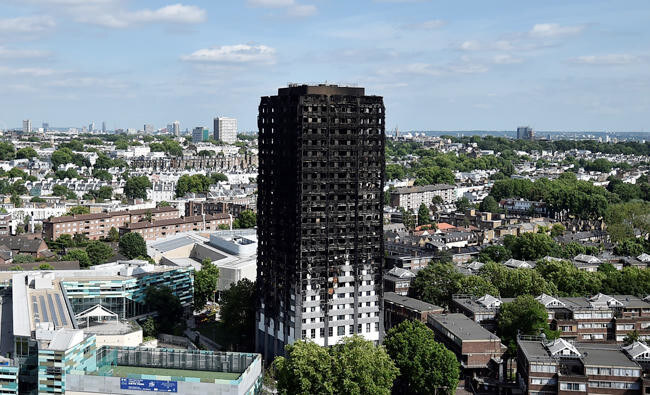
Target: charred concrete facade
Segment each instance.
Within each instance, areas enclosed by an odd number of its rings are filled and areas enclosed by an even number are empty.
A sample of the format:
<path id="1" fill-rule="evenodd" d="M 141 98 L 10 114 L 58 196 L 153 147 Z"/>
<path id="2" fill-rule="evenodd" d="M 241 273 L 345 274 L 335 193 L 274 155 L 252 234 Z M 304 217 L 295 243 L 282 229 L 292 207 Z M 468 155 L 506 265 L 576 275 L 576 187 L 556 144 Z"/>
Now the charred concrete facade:
<path id="1" fill-rule="evenodd" d="M 283 354 L 285 345 L 301 339 L 309 339 L 323 346 L 336 344 L 343 337 L 358 334 L 372 341 L 381 341 L 383 326 L 382 303 L 383 233 L 382 229 L 385 130 L 383 97 L 366 95 L 363 88 L 354 87 L 291 85 L 279 90 L 277 96 L 262 97 L 259 108 L 258 253 L 257 284 L 260 297 L 257 314 L 256 347 L 267 359 Z"/>

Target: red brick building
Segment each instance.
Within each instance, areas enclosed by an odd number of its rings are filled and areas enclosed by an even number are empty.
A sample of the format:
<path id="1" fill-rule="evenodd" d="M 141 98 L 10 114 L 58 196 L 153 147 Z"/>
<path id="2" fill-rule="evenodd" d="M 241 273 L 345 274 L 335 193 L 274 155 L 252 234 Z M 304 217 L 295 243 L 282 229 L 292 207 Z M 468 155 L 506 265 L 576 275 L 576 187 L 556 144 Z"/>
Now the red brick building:
<path id="1" fill-rule="evenodd" d="M 136 222 L 147 219 L 150 215 L 152 220 L 158 220 L 178 218 L 180 213 L 177 209 L 170 207 L 159 207 L 161 208 L 143 209 L 126 211 L 122 211 L 55 217 L 43 222 L 43 233 L 45 238 L 49 240 L 55 240 L 63 234 L 68 234 L 73 235 L 78 233 L 86 235 L 90 240 L 95 240 L 107 237 L 112 227 L 118 229 L 126 224 Z"/>
<path id="2" fill-rule="evenodd" d="M 216 215 L 194 216 L 159 220 L 128 223 L 120 227 L 119 231 L 121 235 L 131 232 L 135 232 L 141 234 L 145 240 L 154 240 L 167 237 L 178 233 L 194 231 L 214 231 L 219 229 L 219 225 L 231 226 L 231 216 L 227 214 L 214 214 Z"/>

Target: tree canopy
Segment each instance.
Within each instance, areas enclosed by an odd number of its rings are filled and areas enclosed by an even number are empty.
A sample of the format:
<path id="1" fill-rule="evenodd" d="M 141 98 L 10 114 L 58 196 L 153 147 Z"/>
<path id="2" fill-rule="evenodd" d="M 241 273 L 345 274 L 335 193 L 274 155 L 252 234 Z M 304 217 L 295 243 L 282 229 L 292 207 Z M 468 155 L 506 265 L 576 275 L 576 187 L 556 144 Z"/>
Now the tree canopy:
<path id="1" fill-rule="evenodd" d="M 147 199 L 147 189 L 152 187 L 152 183 L 147 176 L 136 176 L 127 178 L 124 190 L 125 195 L 129 198 L 133 198 Z"/>
<path id="2" fill-rule="evenodd" d="M 219 274 L 219 270 L 217 266 L 212 263 L 210 259 L 204 259 L 200 270 L 194 272 L 194 306 L 195 310 L 202 310 L 205 306 L 210 298 L 213 297 L 217 289 Z"/>
<path id="3" fill-rule="evenodd" d="M 400 372 L 392 392 L 411 394 L 454 394 L 459 380 L 460 370 L 459 364 L 454 353 L 449 350 L 443 345 L 435 341 L 433 331 L 419 321 L 406 320 L 389 330 L 384 341 L 384 346 Z"/>
<path id="4" fill-rule="evenodd" d="M 285 347 L 287 357 L 279 357 L 274 361 L 274 365 L 278 382 L 278 389 L 281 394 L 351 394 L 355 395 L 368 394 L 390 394 L 393 383 L 399 371 L 382 346 L 377 346 L 357 335 L 345 339 L 330 348 L 321 347 L 312 342 L 301 340 Z"/>
<path id="5" fill-rule="evenodd" d="M 120 237 L 119 242 L 119 248 L 120 252 L 125 256 L 130 259 L 134 259 L 141 256 L 147 256 L 146 243 L 143 238 L 139 233 L 133 232 L 129 232 Z"/>

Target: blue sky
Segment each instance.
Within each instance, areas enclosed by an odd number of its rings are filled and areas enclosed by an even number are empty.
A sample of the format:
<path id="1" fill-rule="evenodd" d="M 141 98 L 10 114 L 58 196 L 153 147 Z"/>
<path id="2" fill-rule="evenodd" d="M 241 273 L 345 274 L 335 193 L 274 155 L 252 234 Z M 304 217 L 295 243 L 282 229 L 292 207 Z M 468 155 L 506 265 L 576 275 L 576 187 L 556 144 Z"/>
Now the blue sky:
<path id="1" fill-rule="evenodd" d="M 255 130 L 259 96 L 271 95 L 288 82 L 357 84 L 366 87 L 366 93 L 384 96 L 387 109 L 387 127 L 405 130 L 512 130 L 518 125 L 530 125 L 539 130 L 585 130 L 650 131 L 650 3 L 646 1 L 542 1 L 309 0 L 147 1 L 119 0 L 0 0 L 0 129 L 20 126 L 22 119 L 31 119 L 36 127 L 45 120 L 53 126 L 79 126 L 106 121 L 109 128 L 141 127 L 148 122 L 159 128 L 179 119 L 182 129 L 211 124 L 213 116 L 236 116 L 242 130 Z"/>

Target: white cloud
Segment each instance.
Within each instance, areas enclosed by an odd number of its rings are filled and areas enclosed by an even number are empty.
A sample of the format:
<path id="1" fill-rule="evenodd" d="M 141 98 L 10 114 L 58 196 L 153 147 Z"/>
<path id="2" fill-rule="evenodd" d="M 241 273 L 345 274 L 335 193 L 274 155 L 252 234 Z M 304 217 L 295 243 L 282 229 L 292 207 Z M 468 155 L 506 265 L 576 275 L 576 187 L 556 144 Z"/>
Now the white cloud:
<path id="1" fill-rule="evenodd" d="M 124 0 L 25 0 L 41 6 L 53 12 L 69 15 L 77 22 L 96 25 L 111 28 L 124 28 L 139 24 L 152 23 L 193 24 L 204 22 L 206 18 L 206 11 L 194 5 L 186 5 L 179 3 L 167 5 L 156 9 L 140 9 L 130 10 L 124 7 Z"/>
<path id="2" fill-rule="evenodd" d="M 403 29 L 407 29 L 428 30 L 433 30 L 438 29 L 446 25 L 446 21 L 438 19 L 434 19 L 416 23 L 406 24 L 402 26 Z"/>
<path id="3" fill-rule="evenodd" d="M 39 16 L 17 17 L 16 18 L 0 19 L 0 33 L 41 33 L 50 30 L 56 26 L 56 22 L 52 17 L 44 15 Z"/>
<path id="4" fill-rule="evenodd" d="M 37 77 L 50 76 L 56 73 L 56 71 L 52 69 L 48 68 L 35 68 L 31 67 L 17 68 L 11 68 L 4 66 L 0 66 L 0 74 L 6 75 L 17 76 L 28 76 Z"/>
<path id="5" fill-rule="evenodd" d="M 51 54 L 50 52 L 37 50 L 31 50 L 11 49 L 0 46 L 0 59 L 16 59 L 39 58 L 44 58 L 50 56 Z"/>
<path id="6" fill-rule="evenodd" d="M 524 59 L 515 57 L 511 56 L 513 55 L 508 54 L 498 54 L 493 57 L 493 62 L 496 64 L 513 64 L 522 63 Z"/>
<path id="7" fill-rule="evenodd" d="M 528 34 L 532 37 L 541 38 L 552 38 L 573 35 L 581 33 L 584 29 L 584 26 L 577 25 L 575 26 L 562 26 L 558 24 L 554 23 L 544 23 L 542 24 L 535 24 Z"/>
<path id="8" fill-rule="evenodd" d="M 287 15 L 294 17 L 306 17 L 311 16 L 316 14 L 317 10 L 316 6 L 312 5 L 299 5 L 297 4 L 288 8 L 287 9 Z"/>
<path id="9" fill-rule="evenodd" d="M 85 23 L 98 25 L 111 28 L 124 28 L 138 24 L 147 23 L 163 23 L 194 24 L 204 22 L 206 18 L 206 11 L 197 7 L 185 5 L 179 3 L 162 7 L 154 10 L 144 9 L 135 11 L 115 10 L 111 12 L 98 12 L 80 13 L 76 18 L 77 21 Z"/>
<path id="10" fill-rule="evenodd" d="M 275 49 L 264 45 L 259 45 L 239 44 L 237 45 L 228 45 L 198 50 L 189 55 L 182 56 L 181 60 L 192 62 L 215 63 L 274 63 Z"/>
<path id="11" fill-rule="evenodd" d="M 248 0 L 247 3 L 249 7 L 264 8 L 271 8 L 284 9 L 288 17 L 307 17 L 315 15 L 317 12 L 317 6 L 310 4 L 300 4 L 293 0 Z"/>
<path id="12" fill-rule="evenodd" d="M 598 65 L 624 65 L 638 62 L 641 60 L 638 56 L 627 54 L 607 54 L 605 55 L 597 55 L 581 56 L 574 58 L 570 59 L 571 62 L 579 64 Z"/>
<path id="13" fill-rule="evenodd" d="M 273 8 L 277 8 L 288 7 L 295 4 L 295 0 L 247 0 L 247 4 L 252 7 Z"/>
<path id="14" fill-rule="evenodd" d="M 472 51 L 478 50 L 482 48 L 481 43 L 475 40 L 469 40 L 462 43 L 461 43 L 459 47 L 461 50 Z"/>

